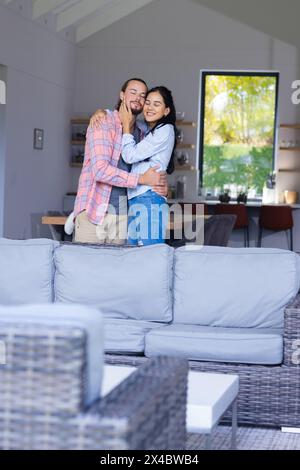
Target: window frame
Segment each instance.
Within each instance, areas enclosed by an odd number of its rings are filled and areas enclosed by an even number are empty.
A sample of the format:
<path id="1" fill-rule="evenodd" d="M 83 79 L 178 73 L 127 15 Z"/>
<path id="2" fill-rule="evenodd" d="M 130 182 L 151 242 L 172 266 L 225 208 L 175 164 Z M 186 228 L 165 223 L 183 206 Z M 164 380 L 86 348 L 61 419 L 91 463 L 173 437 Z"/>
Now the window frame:
<path id="1" fill-rule="evenodd" d="M 198 191 L 199 195 L 203 184 L 203 170 L 204 128 L 205 93 L 206 77 L 210 75 L 237 76 L 267 76 L 276 78 L 275 95 L 275 108 L 274 131 L 274 140 L 272 160 L 272 171 L 275 171 L 277 166 L 278 147 L 279 119 L 279 90 L 280 72 L 276 70 L 224 70 L 202 69 L 200 71 L 199 94 L 198 121 L 197 143 L 196 162 L 196 166 L 199 171 Z M 217 196 L 210 196 L 209 199 L 216 200 Z M 256 197 L 253 201 L 262 199 L 262 197 Z"/>

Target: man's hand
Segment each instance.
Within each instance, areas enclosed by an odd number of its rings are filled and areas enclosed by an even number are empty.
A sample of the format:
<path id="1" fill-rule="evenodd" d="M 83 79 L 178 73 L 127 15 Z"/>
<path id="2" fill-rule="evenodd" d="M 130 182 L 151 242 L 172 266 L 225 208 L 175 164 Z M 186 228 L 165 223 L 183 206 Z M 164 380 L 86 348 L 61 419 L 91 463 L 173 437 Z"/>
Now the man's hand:
<path id="1" fill-rule="evenodd" d="M 106 111 L 102 109 L 98 109 L 92 116 L 90 120 L 90 121 L 89 125 L 92 127 L 96 127 L 101 124 L 101 122 L 106 116 L 107 115 Z"/>
<path id="2" fill-rule="evenodd" d="M 145 173 L 139 176 L 139 180 L 138 181 L 139 184 L 144 185 L 155 187 L 163 187 L 167 186 L 167 179 L 166 172 L 162 172 L 158 173 L 156 170 L 161 166 L 157 165 L 154 167 L 152 167 L 148 169 Z"/>

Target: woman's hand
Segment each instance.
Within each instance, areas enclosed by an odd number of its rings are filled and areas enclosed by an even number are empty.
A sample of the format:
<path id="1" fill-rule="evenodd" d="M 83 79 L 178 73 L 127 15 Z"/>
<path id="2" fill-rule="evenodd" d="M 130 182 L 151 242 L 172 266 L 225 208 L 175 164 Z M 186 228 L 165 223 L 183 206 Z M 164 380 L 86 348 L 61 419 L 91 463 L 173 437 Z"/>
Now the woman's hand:
<path id="1" fill-rule="evenodd" d="M 123 133 L 132 133 L 134 127 L 135 119 L 130 108 L 128 108 L 124 101 L 120 104 L 119 115 L 123 128 Z"/>
<path id="2" fill-rule="evenodd" d="M 91 117 L 89 125 L 94 128 L 95 127 L 99 126 L 104 118 L 105 118 L 107 114 L 105 110 L 101 109 L 98 109 Z"/>

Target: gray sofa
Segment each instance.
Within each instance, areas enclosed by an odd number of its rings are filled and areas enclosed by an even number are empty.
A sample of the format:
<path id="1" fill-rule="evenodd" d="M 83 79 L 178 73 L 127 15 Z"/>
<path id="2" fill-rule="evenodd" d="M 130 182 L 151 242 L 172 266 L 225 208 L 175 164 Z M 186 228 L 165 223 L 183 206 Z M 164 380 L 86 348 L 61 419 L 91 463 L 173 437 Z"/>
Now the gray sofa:
<path id="1" fill-rule="evenodd" d="M 4 267 L 0 274 L 0 304 L 25 303 L 80 303 L 93 305 L 100 309 L 105 319 L 105 339 L 106 361 L 112 363 L 138 365 L 157 355 L 178 356 L 190 360 L 190 367 L 197 370 L 240 374 L 240 386 L 238 413 L 239 423 L 269 426 L 300 426 L 300 398 L 298 392 L 300 385 L 300 368 L 297 359 L 297 341 L 300 337 L 299 301 L 296 296 L 300 285 L 299 256 L 289 251 L 273 249 L 239 249 L 189 246 L 176 249 L 164 245 L 136 248 L 119 248 L 70 245 L 44 240 L 12 241 L 1 239 L 0 244 L 0 264 Z"/>

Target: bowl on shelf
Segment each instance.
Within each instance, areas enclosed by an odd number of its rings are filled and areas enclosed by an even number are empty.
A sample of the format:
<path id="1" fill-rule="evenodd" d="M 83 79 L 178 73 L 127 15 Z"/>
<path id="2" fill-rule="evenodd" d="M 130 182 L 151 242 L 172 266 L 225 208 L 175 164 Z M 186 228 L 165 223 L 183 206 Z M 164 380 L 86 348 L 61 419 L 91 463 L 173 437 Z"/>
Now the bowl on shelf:
<path id="1" fill-rule="evenodd" d="M 176 163 L 180 166 L 186 165 L 187 164 L 189 160 L 189 156 L 188 156 L 187 152 L 184 151 L 180 152 L 176 151 Z"/>
<path id="2" fill-rule="evenodd" d="M 183 133 L 182 129 L 178 129 L 177 127 L 176 138 L 177 142 L 181 142 L 182 144 L 183 140 Z"/>
<path id="3" fill-rule="evenodd" d="M 297 201 L 298 196 L 298 192 L 294 191 L 286 190 L 284 192 L 284 202 L 287 204 L 295 204 Z"/>
<path id="4" fill-rule="evenodd" d="M 176 113 L 176 117 L 177 121 L 181 121 L 183 120 L 185 116 L 185 112 L 183 111 L 177 111 Z"/>

